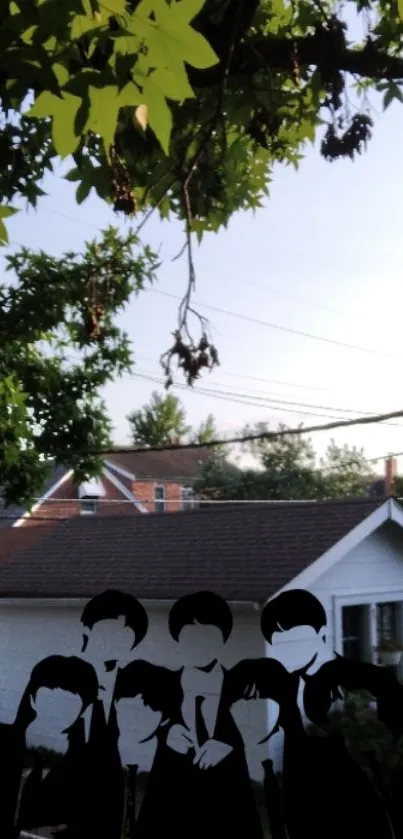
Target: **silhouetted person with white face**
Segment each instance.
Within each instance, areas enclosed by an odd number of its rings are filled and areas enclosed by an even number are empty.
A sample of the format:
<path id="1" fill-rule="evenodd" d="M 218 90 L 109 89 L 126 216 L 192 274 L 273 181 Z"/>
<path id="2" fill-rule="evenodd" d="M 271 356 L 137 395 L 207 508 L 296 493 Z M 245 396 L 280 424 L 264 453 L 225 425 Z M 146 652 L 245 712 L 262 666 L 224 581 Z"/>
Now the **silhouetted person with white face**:
<path id="1" fill-rule="evenodd" d="M 403 689 L 390 671 L 368 663 L 348 660 L 329 651 L 326 646 L 326 613 L 320 601 L 310 592 L 296 589 L 283 592 L 265 605 L 261 617 L 262 632 L 268 644 L 269 652 L 286 666 L 294 683 L 295 702 L 301 703 L 309 720 L 321 729 L 322 737 L 285 732 L 284 749 L 284 784 L 286 799 L 287 826 L 291 839 L 298 839 L 304 831 L 314 839 L 341 839 L 355 839 L 358 834 L 373 839 L 391 839 L 390 826 L 385 807 L 375 786 L 351 758 L 342 737 L 332 724 L 329 714 L 336 700 L 342 699 L 344 691 L 368 691 L 377 699 L 378 716 L 396 737 L 403 729 Z"/>
<path id="2" fill-rule="evenodd" d="M 119 750 L 119 731 L 116 714 L 115 699 L 115 690 L 118 673 L 135 655 L 134 650 L 145 637 L 148 627 L 148 618 L 144 608 L 134 596 L 115 590 L 106 590 L 88 602 L 82 613 L 83 637 L 82 654 L 93 666 L 97 674 L 99 686 L 98 698 L 85 712 L 85 737 L 86 741 L 85 760 L 88 765 L 92 780 L 89 796 L 92 801 L 93 817 L 85 826 L 89 839 L 120 839 L 124 809 L 124 781 Z M 91 807 L 86 807 L 89 817 Z"/>
<path id="3" fill-rule="evenodd" d="M 144 608 L 134 596 L 115 590 L 108 590 L 96 596 L 86 604 L 81 617 L 83 632 L 82 656 L 92 664 L 97 674 L 99 685 L 99 698 L 102 703 L 106 724 L 114 725 L 114 720 L 110 718 L 116 679 L 118 670 L 134 658 L 134 650 L 145 637 L 148 627 L 148 618 Z M 88 738 L 90 729 L 91 711 L 86 714 L 86 729 Z"/>
<path id="4" fill-rule="evenodd" d="M 177 643 L 181 669 L 174 673 L 168 712 L 171 724 L 160 727 L 158 735 L 159 743 L 149 784 L 139 816 L 136 836 L 140 839 L 172 834 L 177 839 L 222 839 L 227 836 L 236 839 L 261 839 L 262 832 L 249 780 L 242 738 L 231 713 L 231 705 L 237 698 L 227 685 L 228 675 L 220 660 L 232 630 L 233 618 L 228 604 L 219 596 L 208 592 L 199 592 L 180 599 L 172 607 L 169 617 L 169 630 L 172 638 Z"/>
<path id="5" fill-rule="evenodd" d="M 13 727 L 21 748 L 32 738 L 40 742 L 44 734 L 54 739 L 54 748 L 64 755 L 57 766 L 43 779 L 40 764 L 34 768 L 23 786 L 18 816 L 18 829 L 37 828 L 49 825 L 66 824 L 73 822 L 76 807 L 75 772 L 78 767 L 76 755 L 71 754 L 72 733 L 86 707 L 96 698 L 98 686 L 95 672 L 91 666 L 76 657 L 67 657 L 55 655 L 42 660 L 34 667 L 28 684 L 20 703 Z"/>

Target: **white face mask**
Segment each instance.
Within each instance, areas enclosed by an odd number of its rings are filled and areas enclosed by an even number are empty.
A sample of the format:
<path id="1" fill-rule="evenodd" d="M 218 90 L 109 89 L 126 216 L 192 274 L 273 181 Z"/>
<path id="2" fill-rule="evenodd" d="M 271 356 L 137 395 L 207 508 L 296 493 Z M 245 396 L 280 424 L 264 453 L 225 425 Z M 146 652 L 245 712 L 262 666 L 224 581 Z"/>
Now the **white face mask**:
<path id="1" fill-rule="evenodd" d="M 53 689 L 42 687 L 38 691 L 31 703 L 36 715 L 33 725 L 39 730 L 43 729 L 46 733 L 50 729 L 54 732 L 60 733 L 64 732 L 76 721 L 82 710 L 82 700 L 80 696 L 65 690 L 59 689 Z"/>
<path id="2" fill-rule="evenodd" d="M 268 656 L 277 660 L 290 672 L 292 672 L 303 669 L 314 659 L 321 658 L 325 652 L 326 646 L 326 631 L 324 627 L 317 633 L 315 629 L 311 626 L 304 625 L 291 628 L 289 630 L 273 632 L 271 643 L 267 645 L 267 650 Z"/>
<path id="3" fill-rule="evenodd" d="M 116 661 L 121 665 L 127 663 L 133 656 L 132 652 L 135 641 L 135 636 L 133 631 L 130 627 L 126 626 L 124 616 L 117 619 L 105 620 L 99 622 L 94 625 L 91 631 L 86 631 L 87 641 L 83 656 L 95 666 L 97 670 L 108 662 Z"/>

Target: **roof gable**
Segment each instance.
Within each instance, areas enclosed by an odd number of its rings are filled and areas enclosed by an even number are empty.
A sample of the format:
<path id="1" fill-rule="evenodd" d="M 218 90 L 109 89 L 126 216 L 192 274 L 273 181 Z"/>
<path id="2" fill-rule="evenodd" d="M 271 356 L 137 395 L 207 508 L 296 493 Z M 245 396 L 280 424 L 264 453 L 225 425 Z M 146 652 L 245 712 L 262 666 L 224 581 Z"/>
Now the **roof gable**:
<path id="1" fill-rule="evenodd" d="M 203 463 L 211 458 L 211 450 L 200 448 L 186 449 L 151 451 L 144 449 L 140 451 L 129 451 L 116 453 L 112 452 L 107 455 L 106 460 L 110 468 L 114 464 L 133 476 L 135 480 L 166 480 L 179 481 L 196 478 Z"/>
<path id="2" fill-rule="evenodd" d="M 274 502 L 252 505 L 237 505 L 186 512 L 129 517 L 102 517 L 76 518 L 59 525 L 54 532 L 2 569 L 0 564 L 0 595 L 19 597 L 90 597 L 110 586 L 127 590 L 144 599 L 174 599 L 195 589 L 209 588 L 230 600 L 263 602 L 292 581 L 380 507 L 380 502 L 365 500 L 333 502 Z"/>
<path id="3" fill-rule="evenodd" d="M 283 587 L 284 590 L 290 587 L 309 588 L 312 584 L 365 539 L 381 527 L 388 521 L 392 521 L 403 529 L 403 509 L 394 499 L 390 498 L 377 506 L 367 517 L 359 522 L 313 562 L 299 573 L 295 578 Z"/>

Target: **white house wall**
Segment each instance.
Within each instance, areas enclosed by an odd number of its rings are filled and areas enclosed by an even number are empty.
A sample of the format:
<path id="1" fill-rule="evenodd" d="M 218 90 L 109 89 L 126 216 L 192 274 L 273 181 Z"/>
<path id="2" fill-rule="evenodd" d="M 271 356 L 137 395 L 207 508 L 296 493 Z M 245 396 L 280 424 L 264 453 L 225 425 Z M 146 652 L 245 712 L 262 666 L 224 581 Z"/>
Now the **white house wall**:
<path id="1" fill-rule="evenodd" d="M 34 665 L 45 657 L 53 654 L 70 655 L 80 654 L 82 639 L 80 616 L 82 609 L 77 606 L 35 605 L 26 600 L 22 605 L 0 603 L 0 722 L 14 722 L 18 705 Z M 259 612 L 251 606 L 233 605 L 234 619 L 234 630 L 227 644 L 224 665 L 229 667 L 241 659 L 264 656 L 264 643 L 260 633 Z M 145 603 L 149 617 L 149 629 L 146 639 L 136 648 L 134 657 L 141 658 L 175 669 L 180 667 L 176 645 L 167 632 L 169 604 L 161 604 L 152 608 Z M 246 743 L 251 774 L 256 778 L 260 777 L 260 761 L 253 752 L 253 744 L 258 742 L 267 732 L 267 711 L 265 702 L 254 703 L 245 701 L 238 704 L 234 712 Z M 40 730 L 32 737 L 30 745 L 41 745 L 57 751 L 60 743 L 45 730 Z M 152 763 L 155 743 L 142 744 L 139 759 L 140 769 L 147 771 Z M 138 728 L 141 721 L 138 717 L 134 722 L 134 728 Z M 51 714 L 59 715 L 56 705 Z"/>

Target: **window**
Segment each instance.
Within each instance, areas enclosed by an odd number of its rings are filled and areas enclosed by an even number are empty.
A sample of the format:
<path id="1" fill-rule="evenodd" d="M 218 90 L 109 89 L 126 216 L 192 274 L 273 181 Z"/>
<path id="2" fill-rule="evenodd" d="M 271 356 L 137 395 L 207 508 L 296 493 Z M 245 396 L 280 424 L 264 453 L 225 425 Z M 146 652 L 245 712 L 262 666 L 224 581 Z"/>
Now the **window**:
<path id="1" fill-rule="evenodd" d="M 194 490 L 190 487 L 181 487 L 181 497 L 182 509 L 185 510 L 193 509 L 195 506 L 195 495 Z"/>
<path id="2" fill-rule="evenodd" d="M 365 607 L 357 605 L 347 606 L 342 608 L 342 629 L 343 651 L 343 656 L 349 659 L 357 660 L 361 660 L 363 655 L 364 639 Z"/>
<path id="3" fill-rule="evenodd" d="M 97 498 L 84 497 L 80 499 L 81 511 L 81 515 L 86 515 L 95 514 L 97 511 Z"/>
<path id="4" fill-rule="evenodd" d="M 397 637 L 399 633 L 398 631 L 397 610 L 398 604 L 394 602 L 389 602 L 385 603 L 377 604 L 376 616 L 377 628 L 377 645 L 383 640 L 390 640 Z"/>
<path id="5" fill-rule="evenodd" d="M 156 512 L 165 512 L 165 486 L 154 486 L 154 507 Z"/>

